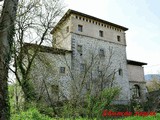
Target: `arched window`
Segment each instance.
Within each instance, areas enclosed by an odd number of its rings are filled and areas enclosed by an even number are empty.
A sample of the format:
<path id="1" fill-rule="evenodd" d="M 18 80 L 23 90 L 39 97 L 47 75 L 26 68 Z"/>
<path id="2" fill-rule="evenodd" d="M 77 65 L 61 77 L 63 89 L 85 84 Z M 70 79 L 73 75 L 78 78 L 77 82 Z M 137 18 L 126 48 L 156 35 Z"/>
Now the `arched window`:
<path id="1" fill-rule="evenodd" d="M 134 85 L 133 88 L 133 98 L 140 98 L 141 93 L 140 95 L 140 89 L 139 85 Z"/>

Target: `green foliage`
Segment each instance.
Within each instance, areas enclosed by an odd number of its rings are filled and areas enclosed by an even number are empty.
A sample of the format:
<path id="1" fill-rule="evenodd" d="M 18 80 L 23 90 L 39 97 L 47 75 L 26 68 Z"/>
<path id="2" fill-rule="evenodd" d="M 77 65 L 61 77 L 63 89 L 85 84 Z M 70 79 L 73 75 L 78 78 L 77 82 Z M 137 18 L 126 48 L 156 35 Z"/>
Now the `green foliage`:
<path id="1" fill-rule="evenodd" d="M 82 117 L 90 119 L 96 118 L 100 118 L 102 115 L 102 111 L 106 108 L 104 107 L 109 106 L 116 96 L 119 94 L 120 90 L 118 87 L 114 87 L 116 88 L 107 88 L 102 91 L 97 95 L 95 96 L 89 93 L 87 93 L 85 98 L 83 102 L 81 101 L 73 100 L 66 103 L 64 105 L 62 109 L 62 116 L 68 118 L 77 118 L 81 116 Z"/>
<path id="2" fill-rule="evenodd" d="M 23 96 L 23 94 L 20 87 L 15 83 L 11 84 L 10 84 L 8 88 L 9 94 L 9 98 L 10 106 L 11 114 L 14 114 L 18 112 L 24 108 L 24 100 L 22 96 Z"/>
<path id="3" fill-rule="evenodd" d="M 11 120 L 53 120 L 51 118 L 43 114 L 39 114 L 41 113 L 37 110 L 38 109 L 32 108 L 28 110 L 23 112 L 23 111 L 19 113 L 15 114 L 14 113 L 11 117 Z"/>
<path id="4" fill-rule="evenodd" d="M 154 91 L 160 89 L 160 80 L 159 79 L 155 77 L 155 79 L 154 77 L 151 81 L 147 82 L 147 84 L 146 85 L 149 92 Z"/>
<path id="5" fill-rule="evenodd" d="M 36 108 L 37 108 L 39 112 L 40 110 L 40 113 L 44 114 L 50 117 L 53 117 L 54 115 L 53 109 L 49 106 L 43 103 L 40 102 L 36 104 Z"/>
<path id="6" fill-rule="evenodd" d="M 9 85 L 8 87 L 9 95 L 10 109 L 11 113 L 15 112 L 15 109 L 13 109 L 14 105 L 14 85 Z"/>
<path id="7" fill-rule="evenodd" d="M 119 94 L 120 90 L 117 86 L 116 88 L 109 88 L 105 89 L 100 93 L 102 94 L 100 94 L 96 97 L 92 97 L 93 101 L 92 99 L 93 103 L 93 108 L 92 113 L 97 116 L 101 116 L 102 112 L 105 108 L 107 106 L 109 106 L 116 96 Z"/>
<path id="8" fill-rule="evenodd" d="M 144 105 L 140 102 L 135 100 L 131 100 L 131 106 L 133 110 L 132 111 L 132 112 L 139 111 L 143 111 L 144 109 Z"/>
<path id="9" fill-rule="evenodd" d="M 144 117 L 140 116 L 133 116 L 121 119 L 117 119 L 120 120 L 160 120 L 160 113 L 157 113 L 156 116 L 148 116 Z"/>

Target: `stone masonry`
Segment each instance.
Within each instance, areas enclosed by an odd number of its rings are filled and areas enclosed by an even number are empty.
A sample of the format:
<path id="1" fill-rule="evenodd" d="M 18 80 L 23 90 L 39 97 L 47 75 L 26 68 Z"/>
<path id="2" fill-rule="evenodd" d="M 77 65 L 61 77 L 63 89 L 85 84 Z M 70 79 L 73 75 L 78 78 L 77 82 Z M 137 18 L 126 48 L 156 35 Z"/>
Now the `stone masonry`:
<path id="1" fill-rule="evenodd" d="M 58 69 L 62 69 L 61 67 L 66 70 L 63 75 L 59 74 L 61 82 L 60 84 L 65 84 L 60 88 L 63 88 L 62 91 L 67 98 L 71 97 L 74 93 L 73 89 L 69 89 L 69 85 L 66 81 L 71 82 L 69 83 L 75 82 L 75 86 L 70 86 L 72 88 L 79 86 L 79 81 L 83 80 L 82 76 L 86 74 L 85 73 L 87 70 L 86 78 L 89 79 L 85 81 L 86 83 L 86 87 L 82 88 L 84 90 L 91 86 L 90 84 L 95 82 L 93 89 L 96 90 L 96 87 L 99 87 L 100 79 L 97 81 L 98 78 L 100 78 L 100 75 L 106 77 L 106 81 L 104 83 L 101 87 L 107 87 L 107 82 L 113 79 L 114 86 L 120 86 L 121 90 L 120 94 L 114 102 L 120 104 L 128 104 L 136 95 L 136 99 L 145 100 L 146 89 L 145 85 L 143 68 L 142 65 L 146 65 L 146 63 L 132 61 L 127 60 L 126 53 L 126 41 L 125 32 L 128 28 L 106 21 L 89 15 L 72 10 L 68 10 L 67 12 L 53 29 L 51 33 L 53 36 L 53 49 L 62 49 L 67 50 L 72 52 L 63 55 L 68 57 L 67 58 L 63 57 L 61 58 L 65 59 L 65 62 L 58 60 L 59 63 L 55 60 L 54 64 L 56 64 L 57 73 L 60 73 Z M 48 56 L 53 56 L 52 61 L 59 55 L 53 53 Z M 67 65 L 64 63 L 69 60 Z M 74 78 L 74 81 L 70 80 Z"/>

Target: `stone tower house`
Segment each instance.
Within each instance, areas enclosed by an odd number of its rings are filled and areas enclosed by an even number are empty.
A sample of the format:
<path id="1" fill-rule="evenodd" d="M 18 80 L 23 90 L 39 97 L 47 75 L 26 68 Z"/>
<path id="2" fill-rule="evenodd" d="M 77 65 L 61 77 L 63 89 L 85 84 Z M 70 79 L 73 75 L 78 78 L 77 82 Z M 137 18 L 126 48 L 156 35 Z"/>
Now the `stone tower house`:
<path id="1" fill-rule="evenodd" d="M 135 99 L 145 100 L 145 91 L 146 91 L 144 78 L 144 74 L 142 65 L 146 65 L 146 63 L 139 62 L 127 60 L 126 55 L 126 41 L 125 32 L 128 28 L 106 21 L 89 15 L 72 10 L 68 10 L 66 14 L 62 18 L 51 32 L 53 35 L 53 47 L 67 50 L 72 51 L 71 56 L 71 63 L 70 63 L 72 71 L 74 71 L 74 75 L 76 75 L 87 68 L 87 66 L 93 59 L 97 62 L 91 73 L 93 81 L 100 74 L 102 75 L 114 73 L 114 84 L 122 88 L 120 95 L 115 102 L 125 104 L 129 102 L 132 97 L 137 98 Z M 92 81 L 86 81 L 90 83 Z"/>
<path id="2" fill-rule="evenodd" d="M 145 100 L 146 88 L 145 86 L 143 66 L 147 64 L 131 60 L 127 60 L 126 55 L 126 42 L 125 31 L 129 30 L 127 28 L 95 17 L 89 15 L 72 10 L 68 10 L 51 32 L 53 36 L 53 47 L 49 47 L 41 46 L 39 55 L 40 55 L 44 58 L 44 62 L 49 61 L 50 65 L 49 70 L 42 65 L 42 61 L 35 61 L 38 63 L 31 75 L 35 81 L 37 91 L 40 91 L 41 84 L 38 85 L 36 79 L 40 83 L 43 79 L 47 80 L 47 83 L 49 87 L 49 91 L 53 94 L 52 100 L 59 100 L 65 98 L 69 99 L 72 95 L 77 94 L 74 92 L 78 89 L 78 93 L 83 95 L 86 91 L 92 89 L 92 93 L 96 94 L 98 90 L 101 90 L 107 87 L 116 86 L 120 87 L 121 89 L 120 95 L 118 96 L 114 102 L 120 104 L 128 104 L 131 99 Z M 36 72 L 38 68 L 39 72 Z"/>

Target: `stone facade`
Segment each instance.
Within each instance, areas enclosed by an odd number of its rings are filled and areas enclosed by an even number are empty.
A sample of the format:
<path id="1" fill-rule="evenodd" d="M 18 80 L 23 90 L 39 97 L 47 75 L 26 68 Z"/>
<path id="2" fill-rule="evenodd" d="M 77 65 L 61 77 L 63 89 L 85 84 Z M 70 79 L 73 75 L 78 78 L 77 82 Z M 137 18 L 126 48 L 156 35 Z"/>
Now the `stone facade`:
<path id="1" fill-rule="evenodd" d="M 25 42 L 24 47 L 26 50 L 30 50 L 25 54 L 31 54 L 35 52 L 31 51 L 38 47 L 39 49 L 37 52 L 37 54 L 33 61 L 32 66 L 30 70 L 29 78 L 32 82 L 37 96 L 35 97 L 38 99 L 40 99 L 48 104 L 51 104 L 50 101 L 51 103 L 50 99 L 54 101 L 58 101 L 66 98 L 70 98 L 71 87 L 70 80 L 70 76 L 71 56 L 71 51 L 62 49 L 58 49 L 51 47 L 43 46 L 39 46 L 35 44 L 26 43 Z M 26 57 L 26 62 L 23 62 L 27 65 L 27 59 Z"/>
<path id="2" fill-rule="evenodd" d="M 128 76 L 130 88 L 131 96 L 131 98 L 139 99 L 141 101 L 145 101 L 146 99 L 146 94 L 147 92 L 146 87 L 146 83 L 144 77 L 144 71 L 142 65 L 146 65 L 145 63 L 135 62 L 137 61 L 132 61 L 128 60 L 127 68 L 128 70 Z"/>
<path id="3" fill-rule="evenodd" d="M 71 10 L 69 10 L 62 18 L 59 22 L 51 32 L 53 36 L 53 49 L 62 49 L 67 50 L 72 52 L 63 55 L 63 60 L 57 60 L 56 57 L 60 55 L 54 54 L 50 54 L 46 53 L 45 56 L 49 57 L 49 58 L 56 67 L 54 67 L 58 70 L 54 73 L 58 73 L 61 66 L 68 68 L 64 75 L 59 74 L 59 85 L 62 86 L 61 89 L 63 88 L 62 92 L 64 92 L 64 96 L 68 98 L 72 96 L 75 92 L 74 88 L 81 89 L 81 83 L 86 83 L 86 87 L 82 86 L 82 93 L 91 86 L 91 82 L 93 85 L 94 93 L 98 87 L 107 87 L 111 84 L 106 83 L 113 83 L 113 86 L 117 86 L 121 88 L 120 94 L 114 102 L 121 104 L 128 104 L 133 97 L 134 92 L 132 88 L 136 85 L 140 87 L 139 88 L 140 95 L 138 99 L 142 99 L 145 100 L 145 86 L 143 69 L 142 65 L 145 65 L 145 63 L 135 62 L 133 65 L 132 61 L 128 62 L 126 56 L 126 44 L 125 31 L 129 29 L 113 23 L 108 22 L 92 16 L 86 15 L 86 14 Z M 104 85 L 100 84 L 100 80 L 104 80 Z M 75 85 L 71 84 L 75 81 Z M 67 59 L 64 59 L 64 56 L 67 57 Z M 99 79 L 103 76 L 104 79 Z"/>
<path id="4" fill-rule="evenodd" d="M 74 52 L 75 53 L 73 59 L 72 59 L 75 63 L 73 69 L 74 67 L 74 71 L 80 71 L 80 65 L 80 64 L 84 64 L 87 66 L 91 60 L 92 56 L 95 56 L 94 61 L 98 62 L 94 64 L 94 70 L 92 70 L 93 73 L 95 77 L 98 76 L 98 69 L 102 71 L 106 76 L 110 74 L 115 70 L 115 80 L 114 82 L 122 88 L 121 93 L 118 100 L 128 101 L 130 98 L 129 88 L 128 84 L 129 85 L 127 73 L 126 58 L 126 54 L 125 49 L 126 51 L 126 46 L 116 44 L 101 40 L 102 39 L 93 38 L 89 36 L 80 35 L 75 33 L 72 33 L 72 39 L 74 39 L 75 43 L 72 52 Z M 79 54 L 77 50 L 78 45 L 81 45 L 82 47 L 82 55 Z M 104 56 L 100 57 L 99 55 L 100 50 L 103 50 L 104 52 Z M 119 72 L 117 72 L 121 69 L 123 71 L 123 75 L 119 75 Z M 104 70 L 108 67 L 110 68 L 108 70 Z M 111 57 L 110 61 L 109 62 L 109 57 Z M 79 67 L 77 67 L 78 65 Z M 97 56 L 99 57 L 96 57 Z M 108 65 L 109 64 L 111 65 Z"/>

